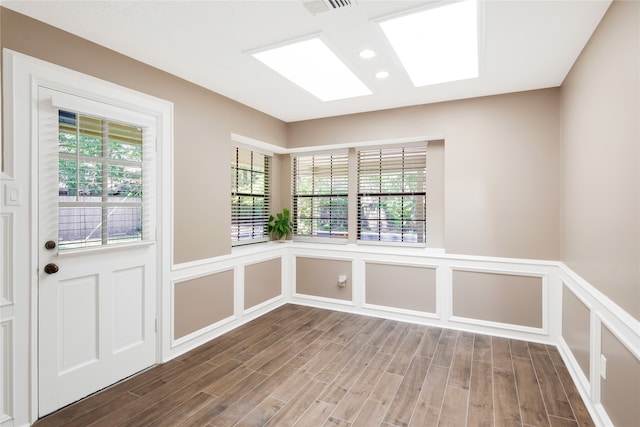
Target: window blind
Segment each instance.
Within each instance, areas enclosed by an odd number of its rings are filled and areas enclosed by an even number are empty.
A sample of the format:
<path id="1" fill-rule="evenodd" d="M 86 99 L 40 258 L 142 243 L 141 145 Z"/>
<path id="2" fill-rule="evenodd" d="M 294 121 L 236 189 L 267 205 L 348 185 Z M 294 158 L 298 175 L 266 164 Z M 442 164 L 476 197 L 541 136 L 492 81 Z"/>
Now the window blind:
<path id="1" fill-rule="evenodd" d="M 363 241 L 398 242 L 425 244 L 426 238 L 426 145 L 419 146 L 364 149 L 359 150 L 357 158 L 358 190 L 358 240 Z"/>
<path id="2" fill-rule="evenodd" d="M 256 151 L 239 147 L 233 147 L 231 157 L 231 181 L 232 185 L 231 198 L 232 203 L 231 210 L 231 237 L 232 245 L 237 245 L 245 243 L 252 243 L 269 240 L 266 226 L 268 221 L 270 200 L 269 181 L 271 157 Z"/>
<path id="3" fill-rule="evenodd" d="M 341 238 L 346 239 L 347 235 L 348 199 L 348 182 L 349 178 L 348 161 L 348 151 L 336 153 L 325 153 L 310 155 L 293 156 L 293 171 L 292 175 L 294 230 L 294 236 L 301 237 L 312 237 Z"/>

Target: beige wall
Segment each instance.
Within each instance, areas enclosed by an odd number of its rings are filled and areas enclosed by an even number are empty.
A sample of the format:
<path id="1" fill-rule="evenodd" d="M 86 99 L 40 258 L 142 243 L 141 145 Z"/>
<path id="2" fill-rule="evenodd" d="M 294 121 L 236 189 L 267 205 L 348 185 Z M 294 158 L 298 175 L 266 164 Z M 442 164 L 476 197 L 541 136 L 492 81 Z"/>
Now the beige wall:
<path id="1" fill-rule="evenodd" d="M 292 123 L 288 124 L 288 143 L 291 148 L 296 147 L 425 136 L 431 139 L 444 139 L 444 248 L 451 253 L 543 259 L 559 259 L 560 155 L 558 89 L 543 90 L 403 108 Z"/>
<path id="2" fill-rule="evenodd" d="M 245 310 L 282 294 L 281 268 L 281 258 L 272 260 L 246 265 L 244 271 L 244 306 Z"/>
<path id="3" fill-rule="evenodd" d="M 640 2 L 614 1 L 561 87 L 561 99 L 563 146 L 563 248 L 562 259 L 571 268 L 637 319 L 640 317 Z"/>
<path id="4" fill-rule="evenodd" d="M 454 269 L 452 282 L 453 292 L 453 315 L 468 318 L 538 328 L 542 328 L 542 281 L 540 277 L 535 277 L 506 274 L 501 274 L 459 270 Z"/>
<path id="5" fill-rule="evenodd" d="M 286 145 L 286 124 L 280 121 L 229 99 L 137 61 L 7 9 L 2 9 L 1 24 L 2 46 L 50 62 L 165 99 L 174 103 L 174 221 L 174 252 L 176 264 L 230 253 L 229 225 L 230 221 L 230 178 L 229 169 L 230 147 L 230 134 L 234 133 L 282 146 Z M 212 176 L 211 171 L 223 172 Z"/>
<path id="6" fill-rule="evenodd" d="M 607 359 L 607 380 L 601 379 L 601 400 L 614 426 L 637 426 L 640 419 L 640 361 L 603 325 L 602 330 L 602 353 Z"/>
<path id="7" fill-rule="evenodd" d="M 583 373 L 588 380 L 590 377 L 590 310 L 565 286 L 563 286 L 562 315 L 562 336 L 576 359 Z"/>
<path id="8" fill-rule="evenodd" d="M 431 313 L 436 313 L 436 268 L 413 266 L 387 264 L 367 262 L 365 266 L 365 303 Z"/>
<path id="9" fill-rule="evenodd" d="M 233 269 L 174 284 L 174 340 L 233 315 L 234 311 L 233 296 Z"/>
<path id="10" fill-rule="evenodd" d="M 352 266 L 350 261 L 337 260 L 331 259 L 311 258 L 295 256 L 296 276 L 295 291 L 301 294 L 352 301 Z M 347 278 L 345 287 L 338 287 L 338 275 L 345 275 Z"/>

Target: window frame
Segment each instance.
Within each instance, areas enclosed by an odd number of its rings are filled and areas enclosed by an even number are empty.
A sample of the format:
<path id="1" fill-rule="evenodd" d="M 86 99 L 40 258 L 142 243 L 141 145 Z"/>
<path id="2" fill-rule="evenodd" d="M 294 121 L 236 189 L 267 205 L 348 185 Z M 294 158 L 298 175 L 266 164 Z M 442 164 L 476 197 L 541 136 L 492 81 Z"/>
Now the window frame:
<path id="1" fill-rule="evenodd" d="M 234 247 L 257 243 L 261 243 L 269 241 L 270 237 L 267 231 L 267 224 L 271 209 L 271 203 L 272 195 L 271 193 L 272 169 L 274 161 L 273 153 L 260 150 L 255 147 L 245 145 L 237 142 L 232 142 L 231 165 L 231 219 L 230 230 L 231 246 Z M 239 221 L 241 217 L 239 213 L 239 204 L 234 201 L 235 197 L 262 198 L 264 201 L 263 209 L 261 215 L 255 215 L 255 209 L 250 217 L 251 235 L 245 239 L 241 237 L 241 227 L 233 222 Z M 239 170 L 243 170 L 249 174 L 251 185 L 254 181 L 254 174 L 262 174 L 264 177 L 263 184 L 264 192 L 260 193 L 253 192 L 253 187 L 251 192 L 239 192 L 238 182 Z M 247 168 L 238 168 L 238 163 L 240 156 L 240 150 L 245 151 L 251 159 L 251 165 Z M 259 171 L 254 168 L 253 158 L 256 153 L 264 158 L 263 167 L 264 171 Z M 254 229 L 259 223 L 263 224 L 262 229 L 263 231 L 261 236 L 256 235 Z M 237 226 L 237 230 L 234 230 L 234 226 Z"/>
<path id="2" fill-rule="evenodd" d="M 388 146 L 379 146 L 359 147 L 356 151 L 356 195 L 357 205 L 356 242 L 360 244 L 427 248 L 427 242 L 427 152 L 428 140 L 418 143 L 411 143 Z M 405 226 L 403 220 L 398 233 L 387 232 L 387 237 L 383 238 L 382 225 L 378 226 L 377 239 L 362 239 L 363 227 L 363 201 L 364 197 L 393 198 L 401 198 L 401 217 L 404 217 L 405 211 L 404 203 L 405 197 L 415 197 L 422 198 L 418 202 L 420 213 L 417 219 L 410 221 L 419 223 L 419 231 L 416 235 L 416 242 L 405 240 Z M 401 174 L 404 188 L 406 171 L 420 172 L 416 182 L 422 188 L 417 191 L 387 191 L 382 188 L 389 183 L 389 178 L 382 180 L 382 173 L 389 175 Z M 377 174 L 379 178 L 378 191 L 364 191 L 362 177 Z M 379 168 L 373 168 L 367 167 L 364 171 L 362 156 L 368 156 L 368 166 L 372 164 L 371 159 L 378 158 Z M 373 221 L 384 221 L 380 211 Z M 413 156 L 407 160 L 408 155 Z M 401 161 L 397 161 L 399 155 Z M 419 158 L 422 157 L 421 164 Z M 413 161 L 418 158 L 418 162 Z"/>
<path id="3" fill-rule="evenodd" d="M 150 163 L 155 151 L 155 140 L 153 134 L 145 123 L 141 124 L 134 123 L 134 116 L 129 120 L 121 118 L 113 118 L 106 114 L 87 112 L 81 108 L 57 107 L 57 136 L 58 142 L 56 150 L 58 169 L 62 160 L 76 163 L 75 189 L 73 193 L 61 194 L 58 187 L 58 244 L 59 254 L 99 250 L 123 246 L 139 245 L 153 241 L 155 237 L 152 232 L 154 225 L 149 213 L 151 206 L 147 196 L 156 187 L 150 180 L 151 174 Z M 61 226 L 60 217 L 62 210 L 71 208 L 100 209 L 100 239 L 82 240 L 65 242 L 61 237 Z M 139 169 L 139 185 L 131 188 L 137 189 L 138 200 L 127 200 L 129 196 L 122 200 L 114 200 L 109 184 L 112 167 Z M 134 142 L 140 145 L 140 160 L 118 159 L 110 155 L 109 143 L 118 141 L 120 135 L 110 129 L 113 125 L 115 129 L 124 127 L 134 129 L 139 133 Z M 118 209 L 139 209 L 139 213 L 132 215 L 138 218 L 137 225 L 140 232 L 136 235 L 126 235 L 120 238 L 109 236 L 109 230 L 116 225 L 110 225 L 110 218 Z M 90 134 L 80 130 L 83 120 L 99 123 L 100 133 L 96 138 L 100 139 L 101 148 L 97 154 L 80 153 L 81 137 Z M 82 163 L 95 163 L 100 165 L 101 182 L 99 191 L 92 189 L 85 193 L 80 186 L 80 171 Z M 75 153 L 66 152 L 60 145 L 60 137 L 62 133 L 75 135 Z M 63 123 L 63 114 L 66 114 L 65 119 L 69 120 L 71 115 L 75 115 L 73 127 L 68 123 Z M 60 196 L 73 197 L 75 200 L 61 200 Z M 54 95 L 52 100 L 55 105 L 59 95 Z M 99 197 L 100 200 L 85 200 L 92 197 Z"/>
<path id="4" fill-rule="evenodd" d="M 292 204 L 292 217 L 294 225 L 293 236 L 293 241 L 304 241 L 330 243 L 348 243 L 349 229 L 350 179 L 350 158 L 349 149 L 339 150 L 314 151 L 296 153 L 291 155 L 291 182 Z M 299 190 L 300 164 L 301 158 L 311 162 L 311 174 L 302 175 L 311 181 L 314 189 L 312 194 L 302 194 Z M 319 208 L 316 200 L 329 198 L 329 232 L 325 235 L 320 235 L 319 222 L 326 218 L 313 214 Z M 300 227 L 300 206 L 303 199 L 311 200 L 311 216 L 302 218 L 310 223 L 310 234 L 299 234 Z M 317 180 L 322 178 L 329 179 L 330 192 L 315 192 L 315 186 Z M 333 216 L 334 212 L 338 212 L 339 207 L 333 206 L 332 201 L 343 198 L 347 201 L 343 205 L 345 217 Z M 344 231 L 337 230 L 333 231 L 333 220 L 345 223 Z M 322 168 L 321 173 L 316 175 L 317 168 Z"/>

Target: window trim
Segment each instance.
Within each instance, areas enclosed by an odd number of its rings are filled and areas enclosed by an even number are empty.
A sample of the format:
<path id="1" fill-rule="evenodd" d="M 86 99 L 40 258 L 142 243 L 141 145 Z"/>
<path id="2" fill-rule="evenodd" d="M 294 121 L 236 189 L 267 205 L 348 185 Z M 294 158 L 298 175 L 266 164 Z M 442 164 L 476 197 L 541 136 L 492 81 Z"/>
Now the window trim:
<path id="1" fill-rule="evenodd" d="M 349 204 L 351 199 L 350 194 L 350 153 L 348 149 L 319 150 L 299 152 L 291 154 L 291 208 L 294 225 L 293 240 L 298 241 L 315 242 L 344 244 L 348 243 L 349 237 Z M 299 195 L 296 194 L 296 159 L 301 157 L 334 156 L 343 156 L 345 160 L 346 176 L 347 180 L 346 193 L 340 193 Z M 347 218 L 346 216 L 347 227 L 346 232 L 332 237 L 330 232 L 330 236 L 320 236 L 312 234 L 308 235 L 303 235 L 297 234 L 298 226 L 297 220 L 298 215 L 296 198 L 302 197 L 314 199 L 318 197 L 344 197 L 345 195 L 347 199 Z M 333 159 L 330 167 L 333 167 Z"/>
<path id="2" fill-rule="evenodd" d="M 426 248 L 428 242 L 427 223 L 428 225 L 427 216 L 427 155 L 428 141 L 422 141 L 421 143 L 405 144 L 390 146 L 381 145 L 379 146 L 361 147 L 357 149 L 355 154 L 356 160 L 356 167 L 355 176 L 357 189 L 356 190 L 357 220 L 355 225 L 356 229 L 356 240 L 357 244 L 388 246 L 411 247 L 415 247 Z M 386 195 L 399 197 L 419 195 L 423 197 L 423 213 L 424 219 L 419 221 L 423 223 L 423 241 L 413 242 L 405 241 L 403 236 L 400 241 L 380 240 L 371 240 L 361 239 L 361 198 L 366 196 L 365 192 L 361 192 L 360 188 L 361 182 L 360 153 L 368 151 L 380 151 L 381 163 L 383 156 L 382 150 L 402 150 L 402 171 L 405 171 L 404 160 L 405 154 L 404 149 L 419 149 L 423 149 L 424 163 L 424 172 L 423 191 L 415 192 L 388 192 L 380 191 L 372 193 L 381 197 Z M 381 234 L 379 230 L 378 235 Z"/>
<path id="3" fill-rule="evenodd" d="M 264 218 L 266 223 L 271 212 L 271 208 L 272 194 L 271 190 L 272 186 L 272 172 L 274 161 L 273 153 L 241 143 L 236 142 L 232 140 L 232 153 L 235 152 L 237 158 L 239 149 L 249 152 L 252 158 L 254 153 L 264 156 L 265 160 L 265 169 L 264 173 L 265 185 L 265 193 L 258 195 L 263 197 L 265 201 L 265 205 Z M 252 244 L 268 242 L 270 237 L 265 228 L 263 237 L 253 237 L 243 239 L 239 237 L 235 240 L 233 231 L 234 219 L 234 206 L 233 199 L 237 193 L 233 187 L 233 180 L 232 178 L 231 199 L 231 232 L 230 236 L 231 240 L 231 246 L 234 247 Z M 232 160 L 231 167 L 232 172 L 238 170 L 238 163 Z M 250 172 L 251 174 L 256 173 L 252 165 Z M 252 198 L 257 194 L 251 193 Z"/>

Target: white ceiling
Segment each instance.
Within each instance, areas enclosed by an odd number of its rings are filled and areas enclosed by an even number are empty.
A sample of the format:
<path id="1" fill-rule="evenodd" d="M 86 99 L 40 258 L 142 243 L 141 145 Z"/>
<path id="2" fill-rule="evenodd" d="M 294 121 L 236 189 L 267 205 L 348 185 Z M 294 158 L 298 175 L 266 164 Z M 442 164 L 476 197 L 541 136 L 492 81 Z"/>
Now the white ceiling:
<path id="1" fill-rule="evenodd" d="M 313 16 L 303 5 L 303 0 L 268 1 L 3 1 L 2 6 L 45 22 L 202 86 L 287 122 L 435 102 L 559 86 L 609 6 L 610 0 L 480 1 L 480 78 L 419 88 L 413 87 L 374 19 L 434 3 L 427 1 L 403 1 L 359 0 L 353 5 Z M 322 32 L 338 54 L 372 91 L 373 95 L 324 103 L 282 77 L 245 52 L 270 45 Z M 375 59 L 361 60 L 358 53 L 365 47 L 379 52 Z M 373 75 L 384 68 L 391 76 L 384 80 L 377 80 Z"/>

